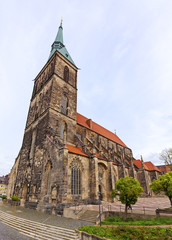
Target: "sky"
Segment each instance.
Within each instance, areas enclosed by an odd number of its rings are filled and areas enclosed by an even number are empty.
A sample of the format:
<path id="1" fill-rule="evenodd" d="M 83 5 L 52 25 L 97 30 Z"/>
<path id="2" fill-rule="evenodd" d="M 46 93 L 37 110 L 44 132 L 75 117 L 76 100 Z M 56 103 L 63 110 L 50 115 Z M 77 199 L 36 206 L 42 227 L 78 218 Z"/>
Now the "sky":
<path id="1" fill-rule="evenodd" d="M 78 100 L 77 111 L 118 135 L 127 146 L 132 149 L 134 158 L 138 159 L 142 155 L 144 161 L 151 161 L 156 165 L 163 164 L 158 155 L 163 149 L 172 147 L 172 27 L 172 0 L 89 0 L 85 1 L 77 0 L 41 0 L 33 1 L 14 0 L 4 1 L 0 0 L 0 133 L 0 176 L 9 173 L 21 147 L 34 82 L 33 81 L 48 59 L 52 44 L 56 36 L 61 19 L 63 19 L 63 34 L 64 44 L 78 68 Z"/>

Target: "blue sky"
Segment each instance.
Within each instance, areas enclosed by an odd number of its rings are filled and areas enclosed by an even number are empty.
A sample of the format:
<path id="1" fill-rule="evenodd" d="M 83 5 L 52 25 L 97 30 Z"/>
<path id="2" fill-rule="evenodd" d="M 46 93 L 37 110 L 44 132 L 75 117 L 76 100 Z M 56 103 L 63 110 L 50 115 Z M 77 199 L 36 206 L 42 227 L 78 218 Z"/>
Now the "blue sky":
<path id="1" fill-rule="evenodd" d="M 172 147 L 172 68 L 172 0 L 166 0 L 93 0 L 82 1 L 76 0 L 47 0 L 27 1 L 17 0 L 1 1 L 0 16 L 0 117 L 0 175 L 7 174 L 11 168 L 22 144 L 23 135 L 33 86 L 33 80 L 47 61 L 51 47 L 57 33 L 61 18 L 63 18 L 64 40 L 66 47 L 79 69 L 78 76 L 78 112 L 82 114 L 117 134 L 133 152 L 135 158 L 143 157 L 144 161 L 151 161 L 155 164 L 161 164 L 159 153 L 165 148 Z"/>

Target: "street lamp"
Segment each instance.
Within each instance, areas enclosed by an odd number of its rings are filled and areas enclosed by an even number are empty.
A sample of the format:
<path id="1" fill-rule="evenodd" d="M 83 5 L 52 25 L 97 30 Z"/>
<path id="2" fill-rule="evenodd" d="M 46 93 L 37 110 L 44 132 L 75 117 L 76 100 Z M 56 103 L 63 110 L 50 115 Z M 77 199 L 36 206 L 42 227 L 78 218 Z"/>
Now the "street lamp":
<path id="1" fill-rule="evenodd" d="M 100 209 L 101 201 L 101 192 L 99 190 L 98 194 L 99 198 L 99 215 L 100 225 L 101 227 L 101 207 Z"/>

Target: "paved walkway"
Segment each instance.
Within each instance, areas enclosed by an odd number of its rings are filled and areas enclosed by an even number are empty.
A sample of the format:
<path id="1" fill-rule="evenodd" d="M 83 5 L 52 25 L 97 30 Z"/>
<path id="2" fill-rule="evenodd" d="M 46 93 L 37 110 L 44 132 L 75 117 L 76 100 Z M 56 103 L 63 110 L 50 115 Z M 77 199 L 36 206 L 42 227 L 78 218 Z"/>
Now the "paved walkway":
<path id="1" fill-rule="evenodd" d="M 74 230 L 82 226 L 87 225 L 92 225 L 92 223 L 83 221 L 81 220 L 76 220 L 59 216 L 49 215 L 44 213 L 29 209 L 21 207 L 17 207 L 15 212 L 13 208 L 8 204 L 3 204 L 1 201 L 0 206 L 0 210 L 19 217 L 34 221 L 41 223 L 45 223 L 46 224 L 69 229 L 73 229 Z"/>
<path id="2" fill-rule="evenodd" d="M 93 225 L 89 222 L 87 222 L 80 220 L 76 220 L 62 217 L 58 216 L 50 215 L 44 213 L 29 209 L 20 207 L 17 207 L 17 211 L 15 213 L 13 208 L 8 204 L 4 204 L 0 201 L 0 210 L 4 211 L 11 214 L 15 216 L 21 217 L 26 219 L 34 221 L 51 225 L 71 229 L 76 229 L 81 226 L 86 225 Z M 168 198 L 166 197 L 151 197 L 149 198 L 139 198 L 137 202 L 133 207 L 132 205 L 133 211 L 132 209 L 133 212 L 143 214 L 145 210 L 146 215 L 147 214 L 154 214 L 155 216 L 155 210 L 158 208 L 163 208 L 170 207 L 170 202 Z M 120 201 L 115 200 L 115 202 L 113 203 L 107 203 L 103 202 L 101 207 L 101 209 L 103 205 L 103 211 L 111 210 L 116 211 L 123 211 L 124 209 L 124 205 L 120 203 Z M 90 205 L 86 206 L 89 210 L 97 210 L 98 212 L 98 205 Z M 110 208 L 109 210 L 109 206 L 111 206 Z"/>
<path id="3" fill-rule="evenodd" d="M 170 207 L 170 202 L 168 198 L 169 197 L 150 197 L 146 198 L 139 198 L 136 204 L 134 205 L 132 205 L 132 212 L 134 213 L 151 215 L 155 215 L 155 210 L 158 208 L 166 208 Z M 123 204 L 119 201 L 115 199 L 114 203 L 102 202 L 101 209 L 101 211 L 108 211 L 108 210 L 120 212 L 124 212 L 125 206 L 124 204 Z M 99 211 L 99 206 L 97 205 L 88 205 L 86 206 L 82 206 L 80 207 L 85 207 L 89 210 L 94 210 Z M 131 212 L 131 210 L 128 210 L 128 212 Z"/>

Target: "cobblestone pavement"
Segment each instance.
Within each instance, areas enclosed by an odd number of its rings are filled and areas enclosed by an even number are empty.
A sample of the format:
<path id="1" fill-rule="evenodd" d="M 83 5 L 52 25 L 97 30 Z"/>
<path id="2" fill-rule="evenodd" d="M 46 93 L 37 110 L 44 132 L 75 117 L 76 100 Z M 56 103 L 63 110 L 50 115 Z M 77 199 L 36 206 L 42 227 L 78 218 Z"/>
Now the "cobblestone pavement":
<path id="1" fill-rule="evenodd" d="M 16 230 L 15 230 L 12 228 L 8 226 L 7 225 L 0 222 L 0 240 L 33 240 L 33 238 L 28 237 L 20 233 Z"/>
<path id="2" fill-rule="evenodd" d="M 40 212 L 38 212 L 38 211 L 25 208 L 19 207 L 16 208 L 16 212 L 14 212 L 14 209 L 8 204 L 4 204 L 0 203 L 0 210 L 19 217 L 34 221 L 47 224 L 50 225 L 66 228 L 75 230 L 76 229 L 84 225 L 92 225 L 92 223 L 79 220 L 76 220 L 68 218 L 58 216 L 50 215 Z"/>

